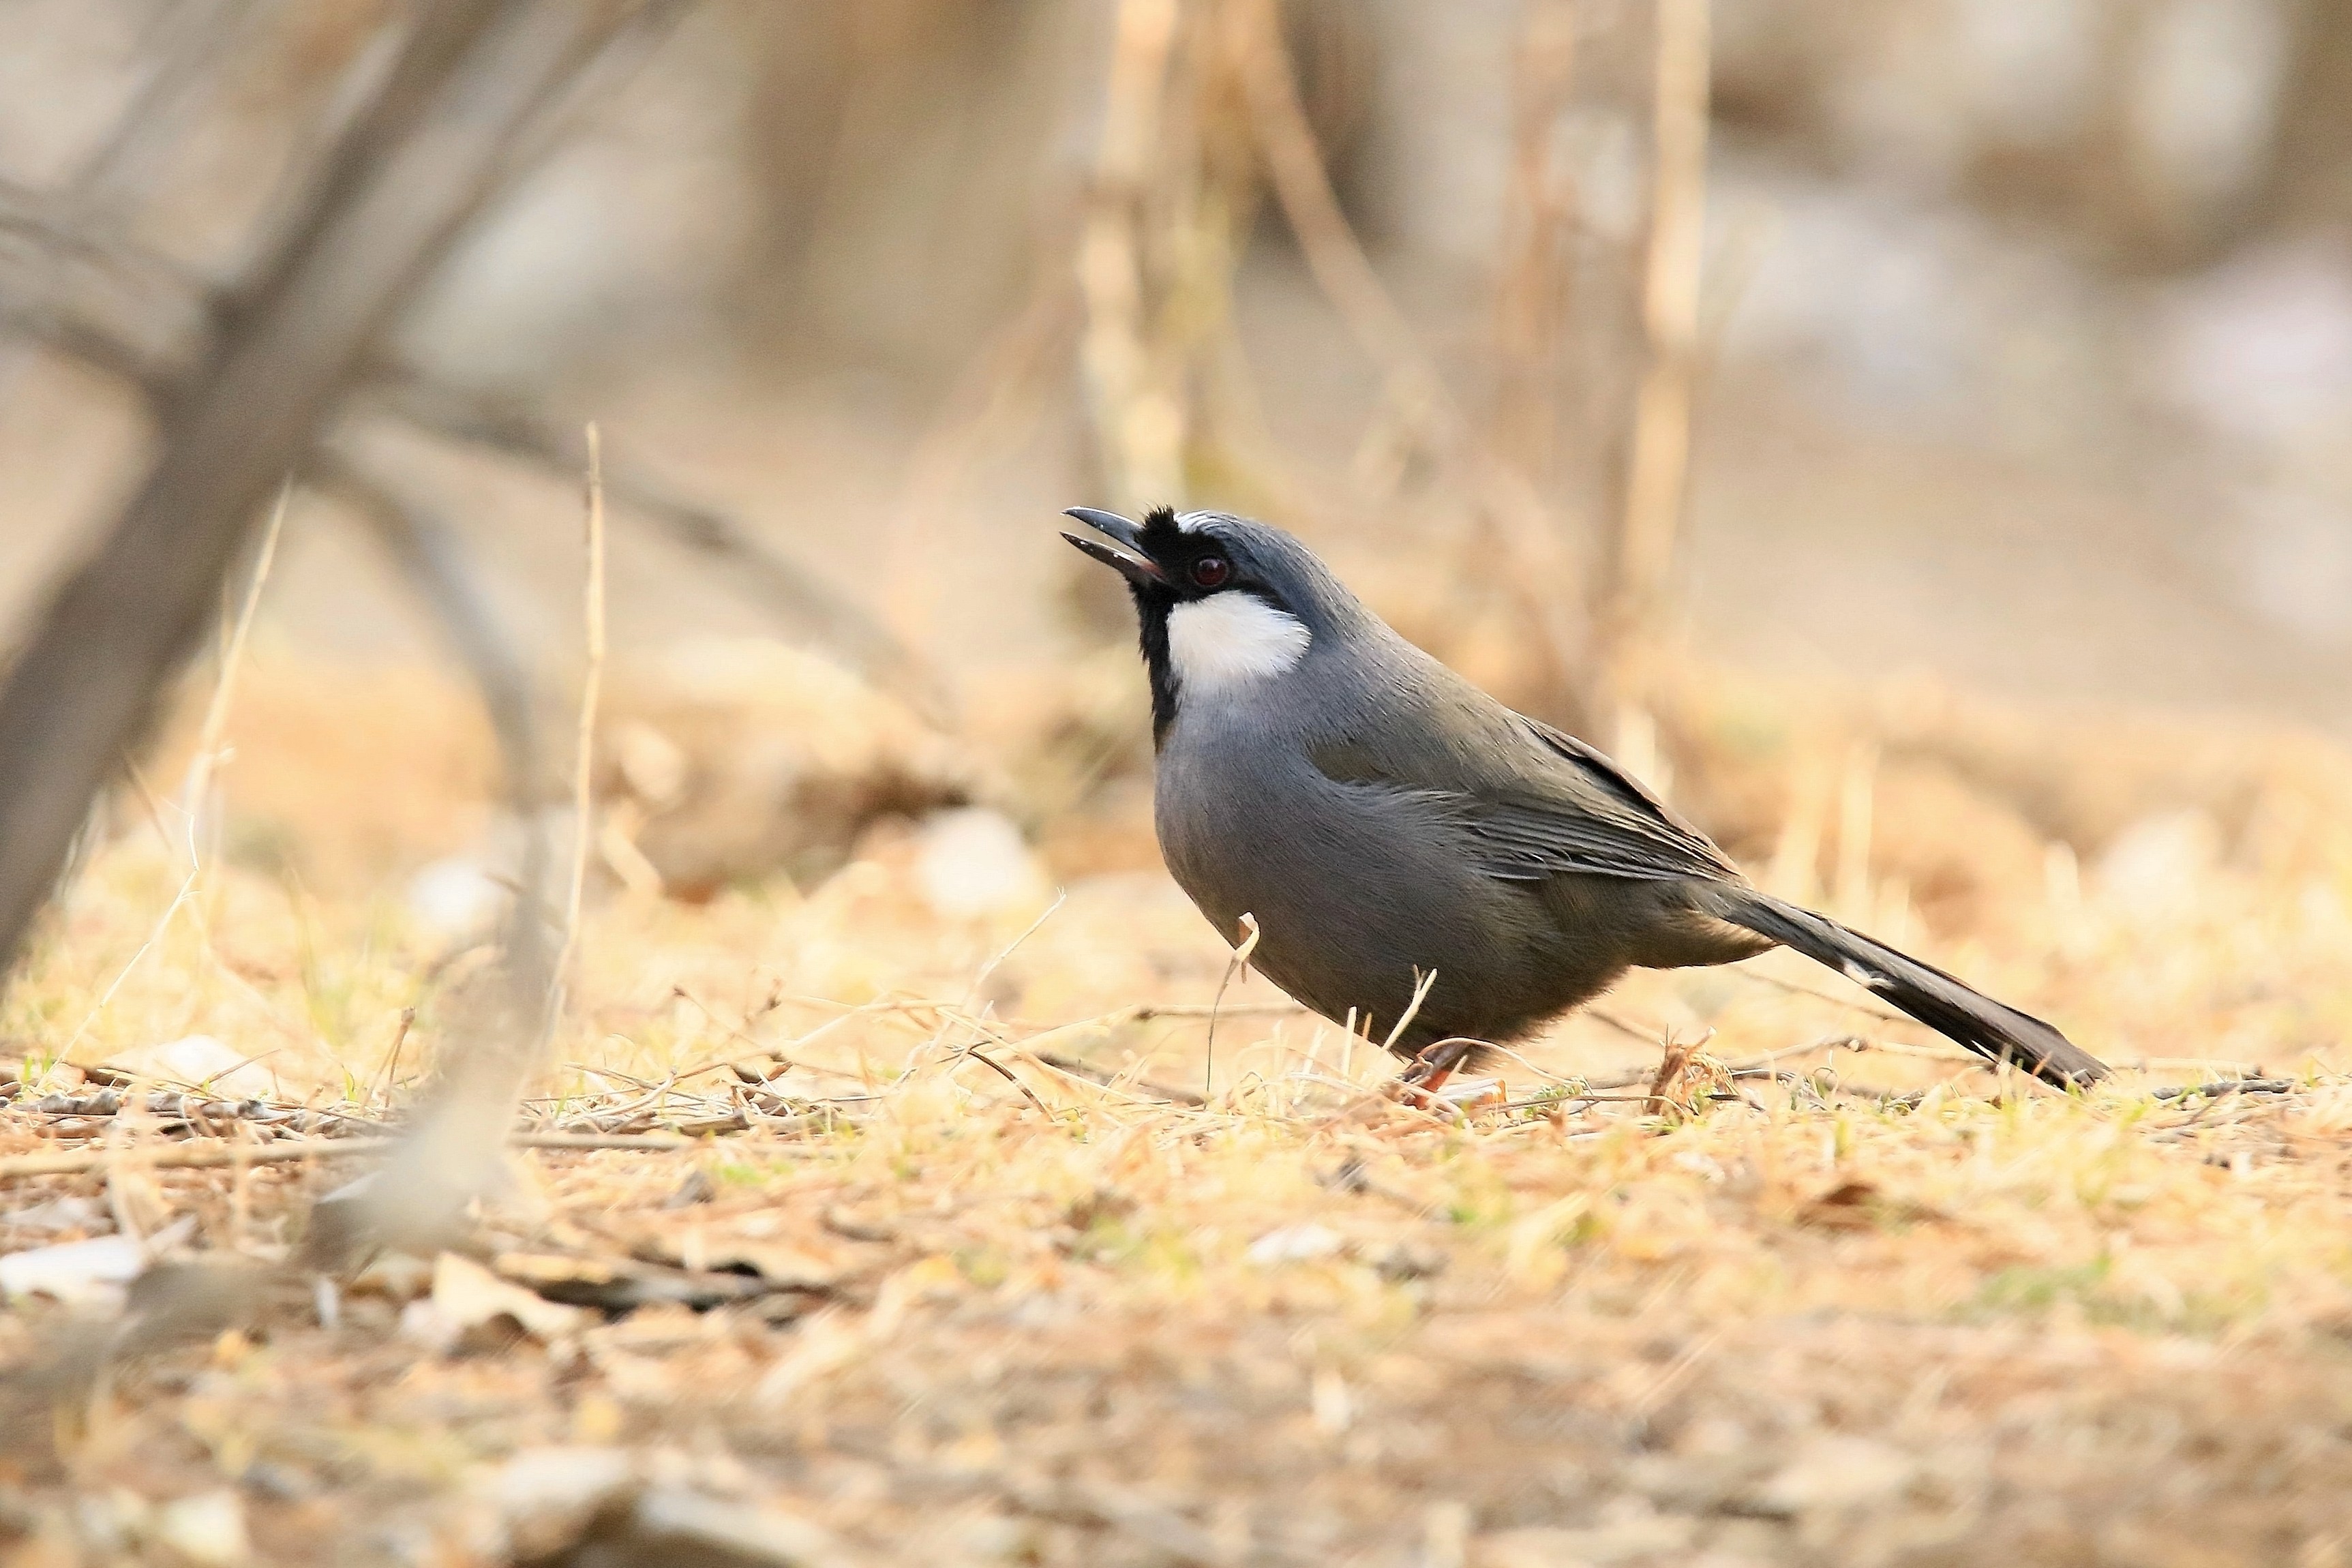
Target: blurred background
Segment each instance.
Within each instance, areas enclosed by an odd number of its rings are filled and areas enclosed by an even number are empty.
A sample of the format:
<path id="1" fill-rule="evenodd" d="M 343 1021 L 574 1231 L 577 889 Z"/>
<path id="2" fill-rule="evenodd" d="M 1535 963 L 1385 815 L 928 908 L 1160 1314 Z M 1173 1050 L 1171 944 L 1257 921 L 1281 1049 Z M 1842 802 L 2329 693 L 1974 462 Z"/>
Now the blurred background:
<path id="1" fill-rule="evenodd" d="M 1024 796 L 1034 819 L 1136 771 L 1141 705 L 1121 604 L 1055 536 L 1065 504 L 1225 506 L 1292 526 L 1414 637 L 1501 692 L 1673 776 L 1672 671 L 1876 701 L 1889 723 L 1984 698 L 2021 712 L 2221 715 L 2347 733 L 2352 713 L 2352 7 L 2325 0 L 702 0 L 589 101 L 459 242 L 384 352 L 386 394 L 355 395 L 345 446 L 450 525 L 549 691 L 566 693 L 579 666 L 579 426 L 600 421 L 614 478 L 613 634 L 621 663 L 736 636 L 809 646 L 894 687 L 950 732 L 1066 739 L 1057 786 Z M 373 0 L 0 0 L 0 178 L 22 213 L 66 214 L 181 279 L 230 283 L 279 184 L 393 5 Z M 154 426 L 137 390 L 22 316 L 0 355 L 0 622 L 17 626 L 136 483 Z M 255 656 L 298 676 L 446 662 L 429 615 L 332 485 L 295 499 Z M 738 548 L 690 548 L 698 519 Z"/>

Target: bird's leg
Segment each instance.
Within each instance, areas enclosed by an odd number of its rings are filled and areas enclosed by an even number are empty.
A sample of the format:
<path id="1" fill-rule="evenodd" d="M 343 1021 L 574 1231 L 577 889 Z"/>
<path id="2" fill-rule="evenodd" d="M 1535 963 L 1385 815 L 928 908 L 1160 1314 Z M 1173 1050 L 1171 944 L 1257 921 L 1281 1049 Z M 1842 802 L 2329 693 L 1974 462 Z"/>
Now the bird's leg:
<path id="1" fill-rule="evenodd" d="M 1407 1104 L 1425 1110 L 1436 1104 L 1436 1093 L 1471 1053 L 1477 1042 L 1461 1037 L 1438 1040 L 1419 1052 L 1399 1079 L 1401 1099 Z"/>

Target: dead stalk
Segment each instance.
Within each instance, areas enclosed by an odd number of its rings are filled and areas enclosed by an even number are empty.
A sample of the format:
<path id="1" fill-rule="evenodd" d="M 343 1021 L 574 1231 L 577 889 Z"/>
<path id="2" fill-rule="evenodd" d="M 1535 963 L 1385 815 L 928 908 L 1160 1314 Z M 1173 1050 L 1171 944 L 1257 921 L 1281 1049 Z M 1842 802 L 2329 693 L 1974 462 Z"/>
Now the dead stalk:
<path id="1" fill-rule="evenodd" d="M 1427 972 L 1415 971 L 1415 986 L 1408 1005 L 1391 1030 L 1383 1043 L 1383 1049 L 1393 1053 L 1399 1040 L 1417 1016 L 1437 978 L 1437 973 L 1433 969 Z"/>
<path id="2" fill-rule="evenodd" d="M 1249 102 L 1253 127 L 1279 205 L 1313 276 L 1360 345 L 1381 370 L 1390 408 L 1440 463 L 1457 467 L 1480 508 L 1496 523 L 1528 582 L 1556 584 L 1563 568 L 1549 510 L 1522 469 L 1496 457 L 1479 439 L 1366 255 L 1338 200 L 1307 117 L 1275 7 L 1266 0 L 1249 0 L 1228 14 L 1235 32 L 1231 41 Z M 1525 602 L 1555 666 L 1563 675 L 1578 664 L 1577 640 L 1560 611 L 1563 595 L 1537 590 Z"/>
<path id="3" fill-rule="evenodd" d="M 562 942 L 551 972 L 551 983 L 559 991 L 564 985 L 578 939 L 588 860 L 594 836 L 592 825 L 594 734 L 606 649 L 604 505 L 600 431 L 593 421 L 586 426 L 585 537 L 586 575 L 583 596 L 586 660 L 578 724 L 573 787 L 574 838 Z"/>
<path id="4" fill-rule="evenodd" d="M 90 1008 L 57 1057 L 66 1060 L 197 890 L 202 880 L 202 859 L 198 826 L 226 734 L 237 671 L 270 570 L 292 490 L 290 475 L 282 486 L 238 612 L 223 642 L 220 666 L 180 795 L 188 865 L 182 882 L 147 937 Z"/>
<path id="5" fill-rule="evenodd" d="M 1697 1047 L 1697 1044 L 1683 1045 L 1669 1038 L 1664 1047 L 1660 1063 L 1644 1100 L 1645 1114 L 1663 1115 L 1675 1103 L 1666 1097 L 1668 1089 L 1677 1084 L 1689 1067 Z"/>
<path id="6" fill-rule="evenodd" d="M 1121 0 L 1118 7 L 1101 135 L 1076 253 L 1077 283 L 1087 309 L 1079 360 L 1107 472 L 1118 504 L 1127 507 L 1163 503 L 1181 496 L 1184 409 L 1151 342 L 1143 227 L 1150 176 L 1162 131 L 1171 58 L 1181 7 L 1177 0 Z"/>
<path id="7" fill-rule="evenodd" d="M 1577 50 L 1577 11 L 1570 0 L 1535 0 L 1527 6 L 1514 69 L 1512 160 L 1507 192 L 1507 251 L 1495 300 L 1494 344 L 1499 370 L 1495 408 L 1496 438 L 1500 451 L 1539 484 L 1553 471 L 1559 446 L 1560 363 L 1568 316 L 1567 264 L 1575 207 L 1573 193 L 1558 153 L 1558 124 L 1570 100 Z"/>
<path id="8" fill-rule="evenodd" d="M 1261 931 L 1254 913 L 1244 911 L 1240 921 L 1244 938 L 1232 954 L 1209 1011 L 1202 1096 L 1202 1103 L 1206 1103 L 1212 1092 L 1214 1040 L 1217 1019 L 1227 990 L 1236 974 L 1245 969 L 1259 942 Z"/>
<path id="9" fill-rule="evenodd" d="M 262 593 L 268 579 L 292 491 L 292 479 L 289 475 L 281 487 L 265 531 L 251 579 L 223 648 L 220 670 L 199 731 L 198 742 L 182 787 L 182 804 L 190 824 L 190 855 L 192 869 L 196 858 L 194 825 L 203 811 L 205 798 L 219 760 L 237 676 Z"/>
<path id="10" fill-rule="evenodd" d="M 1710 45 L 1709 0 L 1657 0 L 1651 211 L 1642 314 L 1648 357 L 1637 397 L 1618 563 L 1615 655 L 1622 686 L 1643 658 L 1673 557 L 1685 500 L 1703 242 Z"/>

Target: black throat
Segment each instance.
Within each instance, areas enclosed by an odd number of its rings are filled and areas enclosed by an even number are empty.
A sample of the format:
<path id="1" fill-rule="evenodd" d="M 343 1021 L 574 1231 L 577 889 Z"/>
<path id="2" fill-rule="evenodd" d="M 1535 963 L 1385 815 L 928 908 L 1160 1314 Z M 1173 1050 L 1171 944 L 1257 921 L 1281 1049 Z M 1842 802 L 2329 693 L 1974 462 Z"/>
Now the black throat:
<path id="1" fill-rule="evenodd" d="M 1177 698 L 1175 679 L 1171 658 L 1169 622 L 1176 601 L 1166 590 L 1129 584 L 1139 617 L 1141 651 L 1150 681 L 1154 749 L 1157 752 L 1175 716 Z"/>

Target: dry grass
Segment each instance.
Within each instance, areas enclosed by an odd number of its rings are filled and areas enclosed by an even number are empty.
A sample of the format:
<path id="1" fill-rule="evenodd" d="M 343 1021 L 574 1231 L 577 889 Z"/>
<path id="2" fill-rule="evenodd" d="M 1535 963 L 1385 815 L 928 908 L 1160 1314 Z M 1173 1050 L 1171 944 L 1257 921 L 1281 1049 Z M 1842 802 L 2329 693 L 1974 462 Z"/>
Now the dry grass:
<path id="1" fill-rule="evenodd" d="M 1373 1093 L 1390 1066 L 1251 980 L 1228 993 L 1209 1105 L 1170 1104 L 1146 1084 L 1197 1087 L 1224 950 L 1157 874 L 1069 875 L 1145 853 L 1132 810 L 1045 842 L 1070 885 L 1058 909 L 950 922 L 923 903 L 907 835 L 877 829 L 846 868 L 804 897 L 772 880 L 689 907 L 613 888 L 588 903 L 570 1014 L 530 1113 L 550 1124 L 646 1130 L 740 1113 L 749 1129 L 679 1149 L 522 1151 L 523 1184 L 482 1223 L 481 1255 L 512 1276 L 526 1257 L 635 1256 L 792 1284 L 704 1313 L 667 1306 L 446 1348 L 395 1326 L 423 1274 L 381 1267 L 347 1292 L 331 1329 L 309 1298 L 273 1300 L 209 1340 L 133 1357 L 46 1417 L 31 1375 L 68 1333 L 62 1310 L 25 1304 L 0 1317 L 10 1385 L 0 1516 L 8 1563 L 202 1559 L 184 1500 L 227 1489 L 263 1561 L 470 1563 L 557 1550 L 562 1535 L 509 1542 L 514 1455 L 556 1444 L 625 1452 L 647 1481 L 791 1515 L 776 1560 L 889 1563 L 1904 1563 L 2329 1564 L 2352 1561 L 2352 988 L 2345 826 L 2305 821 L 2290 855 L 2263 826 L 2342 785 L 2352 764 L 2299 747 L 2295 778 L 2215 829 L 2151 827 L 2105 870 L 2000 846 L 2042 842 L 2026 791 L 1905 787 L 1895 735 L 1864 876 L 1835 888 L 1843 743 L 1783 723 L 1772 746 L 1704 750 L 1685 769 L 1711 801 L 1760 777 L 1759 867 L 1823 777 L 1819 842 L 1784 863 L 2117 1061 L 2148 1065 L 2077 1100 L 1996 1080 L 1796 960 L 1639 980 L 1559 1031 L 1506 1075 L 1517 1108 L 1447 1123 Z M 264 665 L 239 699 L 231 853 L 141 958 L 186 868 L 134 809 L 0 1009 L 0 1054 L 79 1060 L 203 1031 L 262 1059 L 288 1101 L 380 1110 L 462 1003 L 470 962 L 382 889 L 386 866 L 447 849 L 452 823 L 481 822 L 479 731 L 408 677 L 389 682 L 373 749 L 320 790 L 317 683 Z M 193 1215 L 200 1248 L 276 1257 L 338 1164 L 154 1170 L 131 1124 L 111 1170 L 0 1186 L 0 1248 Z M 1972 899 L 1920 901 L 1889 876 L 1953 833 L 1987 847 Z M 1641 1102 L 1662 1033 L 1705 1048 L 1664 1112 Z M 0 1157 L 60 1146 L 29 1091 L 0 1121 Z M 2284 1092 L 2158 1097 L 2155 1089 L 2261 1069 L 2293 1080 Z M 82 1229 L 20 1229 L 26 1210 L 73 1196 L 92 1201 Z M 791 1064 L 762 1085 L 697 1068 L 759 1056 Z M 1125 1075 L 1107 1086 L 1040 1064 L 1039 1050 Z M 1638 1082 L 1590 1102 L 1551 1079 Z M 1780 1079 L 1718 1073 L 1779 1053 Z"/>

